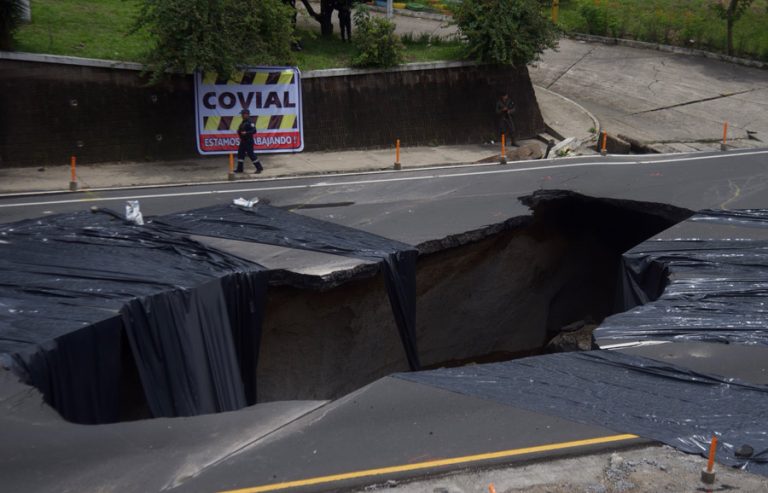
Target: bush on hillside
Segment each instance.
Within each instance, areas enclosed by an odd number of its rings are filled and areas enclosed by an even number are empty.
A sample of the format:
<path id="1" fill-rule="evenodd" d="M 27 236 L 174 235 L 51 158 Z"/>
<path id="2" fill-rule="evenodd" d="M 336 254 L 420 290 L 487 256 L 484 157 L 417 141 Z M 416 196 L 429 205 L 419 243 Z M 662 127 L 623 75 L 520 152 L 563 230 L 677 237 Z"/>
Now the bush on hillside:
<path id="1" fill-rule="evenodd" d="M 595 4 L 593 0 L 580 0 L 578 3 L 578 11 L 585 20 L 585 32 L 588 34 L 603 36 L 616 36 L 618 23 L 612 11 L 599 5 Z"/>
<path id="2" fill-rule="evenodd" d="M 142 5 L 134 25 L 134 31 L 146 28 L 154 42 L 146 58 L 149 66 L 153 73 L 153 82 L 157 82 L 168 71 L 187 73 L 196 70 L 213 71 L 222 76 L 230 75 L 238 65 L 254 64 L 259 65 L 289 64 L 294 60 L 291 49 L 293 9 L 278 0 L 142 0 Z"/>
<path id="3" fill-rule="evenodd" d="M 544 49 L 556 47 L 558 34 L 556 27 L 545 14 L 542 0 L 463 0 L 454 10 L 454 22 L 457 26 L 462 37 L 466 41 L 468 58 L 483 62 L 517 66 L 523 66 L 538 59 Z"/>
<path id="4" fill-rule="evenodd" d="M 355 34 L 353 41 L 357 52 L 352 61 L 353 67 L 380 67 L 384 68 L 393 67 L 403 63 L 405 49 L 403 43 L 395 33 L 395 25 L 386 18 L 371 16 L 367 8 L 360 6 L 354 12 Z"/>

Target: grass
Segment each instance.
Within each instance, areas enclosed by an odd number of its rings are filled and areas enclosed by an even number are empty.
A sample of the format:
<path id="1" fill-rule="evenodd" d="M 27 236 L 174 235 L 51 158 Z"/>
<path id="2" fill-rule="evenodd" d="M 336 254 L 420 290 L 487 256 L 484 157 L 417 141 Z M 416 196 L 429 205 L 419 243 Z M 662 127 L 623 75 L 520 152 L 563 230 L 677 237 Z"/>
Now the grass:
<path id="1" fill-rule="evenodd" d="M 43 53 L 104 59 L 140 62 L 150 41 L 146 33 L 128 34 L 133 17 L 138 9 L 138 2 L 134 0 L 32 0 L 32 22 L 21 27 L 15 37 L 17 51 L 37 53 Z"/>
<path id="2" fill-rule="evenodd" d="M 457 42 L 452 43 L 447 43 L 429 46 L 420 44 L 406 44 L 406 62 L 423 62 L 440 60 L 443 61 L 452 61 L 465 59 L 463 46 Z"/>
<path id="3" fill-rule="evenodd" d="M 32 22 L 21 27 L 15 37 L 17 51 L 54 54 L 90 58 L 142 62 L 151 40 L 146 32 L 129 34 L 133 19 L 139 8 L 138 0 L 33 0 L 32 5 Z M 342 42 L 337 35 L 331 38 L 324 38 L 308 30 L 300 30 L 298 34 L 304 49 L 296 54 L 298 66 L 303 71 L 331 68 L 347 67 L 355 49 L 351 44 Z M 460 45 L 426 37 L 416 39 L 406 39 L 406 61 L 413 62 L 447 60 L 455 60 L 461 57 Z"/>
<path id="4" fill-rule="evenodd" d="M 302 51 L 297 53 L 297 61 L 299 68 L 303 71 L 318 70 L 328 68 L 348 67 L 354 54 L 354 46 L 349 43 L 342 42 L 339 37 L 324 38 L 313 32 L 305 30 L 299 30 L 299 36 L 303 47 Z M 459 60 L 462 56 L 461 45 L 457 42 L 450 42 L 438 39 L 420 37 L 416 39 L 405 37 L 403 40 L 406 47 L 406 62 L 420 62 L 444 60 Z"/>
<path id="5" fill-rule="evenodd" d="M 45 53 L 103 59 L 142 62 L 151 40 L 146 32 L 129 34 L 132 20 L 139 7 L 139 0 L 33 0 L 32 5 L 32 22 L 23 26 L 16 34 L 16 47 L 19 52 Z M 621 37 L 721 52 L 725 51 L 726 24 L 709 7 L 713 0 L 562 0 L 558 24 L 566 31 Z M 752 7 L 735 25 L 734 38 L 735 56 L 768 61 L 768 0 L 754 0 Z M 299 32 L 305 50 L 297 54 L 299 68 L 304 71 L 348 66 L 354 50 L 350 44 L 342 43 L 338 37 L 324 38 L 305 30 Z M 416 62 L 462 59 L 461 44 L 423 36 L 405 37 L 407 62 Z"/>
<path id="6" fill-rule="evenodd" d="M 436 60 L 462 60 L 465 56 L 463 45 L 459 42 L 455 40 L 447 40 L 427 33 L 423 33 L 417 36 L 406 34 L 401 38 L 406 48 L 406 62 L 422 62 Z"/>
<path id="7" fill-rule="evenodd" d="M 687 47 L 722 53 L 726 52 L 726 22 L 718 17 L 711 8 L 712 0 L 562 0 L 558 24 L 566 31 L 632 39 Z M 768 61 L 768 0 L 754 0 L 750 9 L 734 26 L 734 56 Z"/>
<path id="8" fill-rule="evenodd" d="M 352 49 L 349 43 L 342 42 L 339 37 L 326 38 L 309 31 L 301 30 L 298 33 L 301 41 L 302 51 L 297 53 L 297 64 L 302 71 L 318 70 L 328 68 L 348 67 L 352 54 Z"/>

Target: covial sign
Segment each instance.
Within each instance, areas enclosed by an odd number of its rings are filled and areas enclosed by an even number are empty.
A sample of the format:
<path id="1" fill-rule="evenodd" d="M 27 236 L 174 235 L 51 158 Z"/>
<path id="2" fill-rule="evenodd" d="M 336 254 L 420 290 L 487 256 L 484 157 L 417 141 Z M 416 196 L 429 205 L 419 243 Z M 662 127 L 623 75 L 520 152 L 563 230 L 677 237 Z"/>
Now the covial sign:
<path id="1" fill-rule="evenodd" d="M 197 72 L 195 76 L 197 147 L 201 154 L 226 154 L 237 151 L 239 140 L 237 130 L 242 121 L 241 110 L 248 109 L 257 129 L 254 145 L 255 151 L 259 153 L 300 152 L 304 149 L 300 73 L 296 67 L 252 67 L 232 75 L 230 79 L 218 78 L 216 74 Z"/>

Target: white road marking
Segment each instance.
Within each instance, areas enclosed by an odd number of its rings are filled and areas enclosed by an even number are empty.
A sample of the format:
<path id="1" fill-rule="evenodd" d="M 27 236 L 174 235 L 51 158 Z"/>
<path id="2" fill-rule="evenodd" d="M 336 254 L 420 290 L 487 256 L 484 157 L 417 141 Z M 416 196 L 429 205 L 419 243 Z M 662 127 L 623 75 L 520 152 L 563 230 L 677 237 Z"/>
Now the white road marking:
<path id="1" fill-rule="evenodd" d="M 570 168 L 598 166 L 625 166 L 649 164 L 667 164 L 701 160 L 730 159 L 736 157 L 760 155 L 768 155 L 768 150 L 744 152 L 734 152 L 704 156 L 695 156 L 665 159 L 645 160 L 637 160 L 614 162 L 595 161 L 591 162 L 558 164 L 520 168 L 509 168 L 496 170 L 478 171 L 474 167 L 472 172 L 456 173 L 434 174 L 415 176 L 404 176 L 389 178 L 316 183 L 301 185 L 267 186 L 248 188 L 213 190 L 194 192 L 184 192 L 160 194 L 128 195 L 123 195 L 115 197 L 100 197 L 7 204 L 0 204 L 0 208 L 24 207 L 55 204 L 63 204 L 129 200 L 214 195 L 224 194 L 228 195 L 283 190 L 292 190 L 386 183 L 451 178 L 484 175 L 526 172 Z"/>

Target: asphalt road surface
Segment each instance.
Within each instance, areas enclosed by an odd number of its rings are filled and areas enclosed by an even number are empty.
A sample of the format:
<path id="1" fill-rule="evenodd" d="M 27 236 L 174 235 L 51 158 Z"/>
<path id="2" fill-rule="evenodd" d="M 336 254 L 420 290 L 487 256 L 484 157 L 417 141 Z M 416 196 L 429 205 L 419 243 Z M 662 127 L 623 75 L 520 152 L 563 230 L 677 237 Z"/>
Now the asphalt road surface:
<path id="1" fill-rule="evenodd" d="M 237 197 L 265 199 L 275 206 L 288 208 L 307 215 L 372 232 L 413 245 L 499 222 L 528 212 L 517 198 L 540 189 L 572 190 L 589 196 L 665 203 L 694 210 L 709 208 L 758 208 L 768 206 L 768 148 L 741 151 L 664 155 L 588 157 L 521 162 L 504 165 L 474 165 L 399 171 L 266 180 L 174 187 L 111 190 L 0 198 L 0 223 L 86 209 L 93 206 L 122 210 L 126 200 L 139 200 L 145 217 L 230 202 Z"/>

